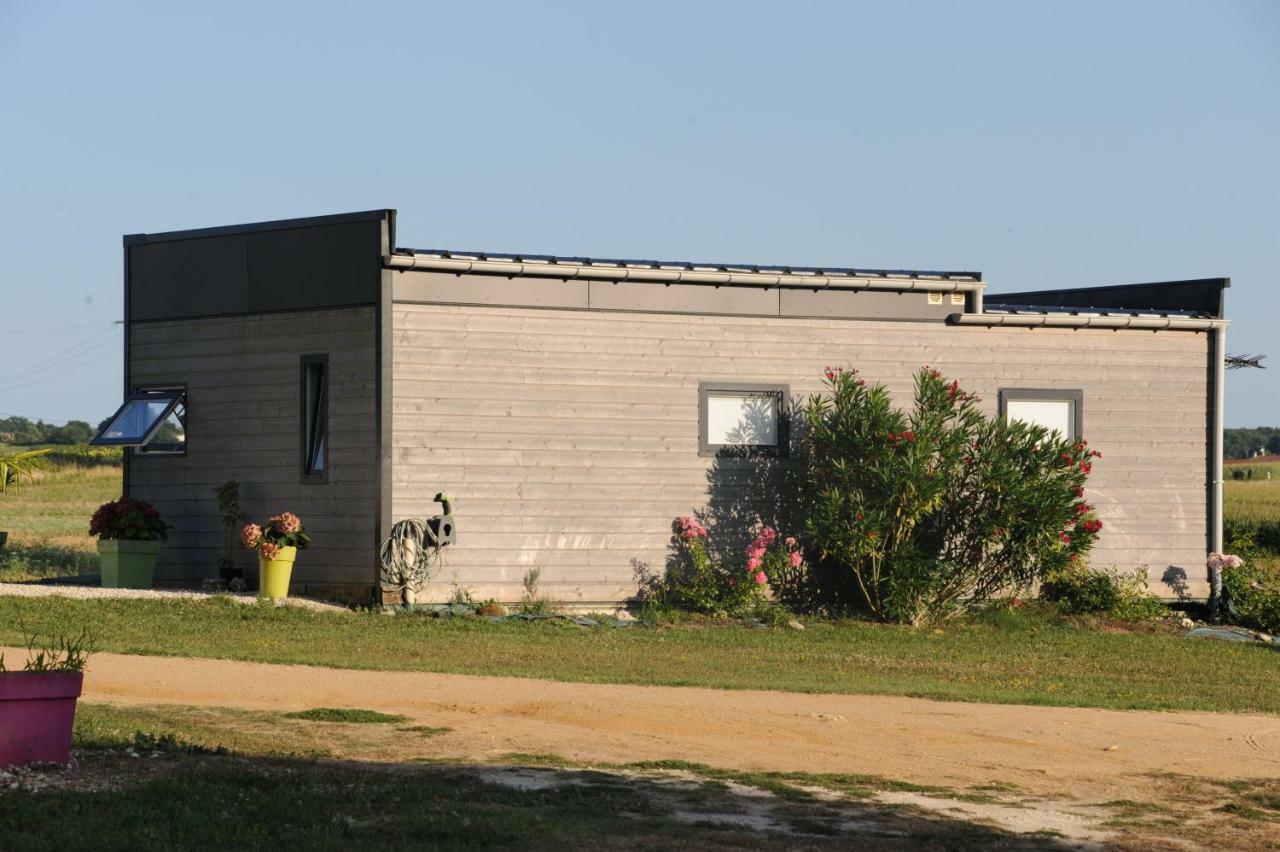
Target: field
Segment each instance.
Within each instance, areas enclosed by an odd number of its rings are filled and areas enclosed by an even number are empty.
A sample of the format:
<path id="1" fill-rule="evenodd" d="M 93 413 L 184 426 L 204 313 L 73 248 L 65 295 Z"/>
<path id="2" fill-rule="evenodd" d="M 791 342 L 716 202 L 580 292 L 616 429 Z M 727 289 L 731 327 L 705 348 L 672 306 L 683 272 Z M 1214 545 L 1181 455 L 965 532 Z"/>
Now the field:
<path id="1" fill-rule="evenodd" d="M 94 539 L 88 535 L 89 518 L 100 504 L 121 496 L 121 469 L 119 465 L 95 465 L 63 464 L 37 473 L 38 482 L 0 496 L 0 530 L 9 531 L 8 543 L 0 553 L 0 582 L 24 581 L 50 577 L 97 573 L 97 557 Z M 0 446 L 0 451 L 27 449 Z"/>

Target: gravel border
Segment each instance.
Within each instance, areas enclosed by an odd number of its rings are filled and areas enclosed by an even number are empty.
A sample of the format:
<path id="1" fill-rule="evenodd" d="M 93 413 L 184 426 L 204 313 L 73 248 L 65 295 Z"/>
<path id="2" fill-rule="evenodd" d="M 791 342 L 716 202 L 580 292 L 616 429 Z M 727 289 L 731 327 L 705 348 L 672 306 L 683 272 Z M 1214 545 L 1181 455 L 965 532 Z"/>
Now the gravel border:
<path id="1" fill-rule="evenodd" d="M 210 592 L 195 590 L 129 589 L 81 585 L 22 583 L 0 583 L 0 596 L 31 597 L 53 596 L 80 599 L 92 599 L 113 598 L 162 600 L 171 599 L 208 599 L 217 597 L 243 604 L 256 604 L 260 599 L 254 594 L 235 594 L 227 592 Z M 352 612 L 347 606 L 301 597 L 290 597 L 274 603 L 278 606 L 287 606 L 326 612 Z"/>

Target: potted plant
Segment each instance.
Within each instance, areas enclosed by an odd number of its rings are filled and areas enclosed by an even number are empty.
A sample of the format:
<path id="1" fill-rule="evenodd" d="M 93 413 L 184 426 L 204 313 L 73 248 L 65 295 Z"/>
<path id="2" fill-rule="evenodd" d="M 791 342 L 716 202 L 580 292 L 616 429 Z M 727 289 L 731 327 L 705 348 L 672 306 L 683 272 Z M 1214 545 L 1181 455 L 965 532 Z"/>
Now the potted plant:
<path id="1" fill-rule="evenodd" d="M 29 658 L 21 671 L 7 671 L 4 658 L 0 654 L 0 768 L 37 763 L 68 763 L 76 705 L 82 688 L 84 667 L 88 656 L 87 642 L 83 634 L 75 640 L 60 638 L 53 647 L 36 650 L 34 638 L 28 641 Z"/>
<path id="2" fill-rule="evenodd" d="M 235 565 L 235 549 L 236 527 L 243 518 L 240 506 L 240 484 L 235 477 L 214 489 L 224 533 L 223 544 L 223 554 L 218 563 L 219 579 L 233 592 L 243 591 L 244 586 L 244 569 Z"/>
<path id="3" fill-rule="evenodd" d="M 308 548 L 310 540 L 298 516 L 289 511 L 271 517 L 265 525 L 249 524 L 242 529 L 241 540 L 245 548 L 257 550 L 259 560 L 260 576 L 259 586 L 261 594 L 272 599 L 283 599 L 288 597 L 289 584 L 293 565 L 298 550 Z"/>
<path id="4" fill-rule="evenodd" d="M 98 548 L 101 564 L 102 587 L 146 589 L 152 586 L 156 558 L 161 542 L 166 540 L 172 527 L 164 522 L 155 508 L 144 501 L 123 497 L 116 501 L 105 503 L 94 513 L 90 526 L 90 534 L 98 536 Z"/>

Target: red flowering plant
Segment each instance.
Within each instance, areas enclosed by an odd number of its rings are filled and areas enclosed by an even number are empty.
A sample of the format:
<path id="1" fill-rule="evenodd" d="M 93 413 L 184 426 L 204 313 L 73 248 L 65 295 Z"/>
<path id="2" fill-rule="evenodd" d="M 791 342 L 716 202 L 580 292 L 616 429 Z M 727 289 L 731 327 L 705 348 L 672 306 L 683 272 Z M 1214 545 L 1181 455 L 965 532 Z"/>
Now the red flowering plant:
<path id="1" fill-rule="evenodd" d="M 926 367 L 916 372 L 912 408 L 895 409 L 884 385 L 867 383 L 852 369 L 826 369 L 826 392 L 811 397 L 803 409 L 804 442 L 801 451 L 807 515 L 806 536 L 815 554 L 845 577 L 851 575 L 867 609 L 880 619 L 918 624 L 943 619 L 963 608 L 1002 595 L 1026 593 L 1040 578 L 1086 557 L 1103 524 L 1083 495 L 1096 453 L 1083 441 L 1066 440 L 1042 427 L 983 414 L 978 399 L 937 370 Z"/>
<path id="2" fill-rule="evenodd" d="M 152 505 L 144 501 L 123 497 L 117 500 L 102 504 L 95 512 L 90 521 L 89 533 L 102 540 L 165 541 L 172 526 L 164 522 L 159 513 Z"/>
<path id="3" fill-rule="evenodd" d="M 308 548 L 311 540 L 304 529 L 300 517 L 290 512 L 285 512 L 271 517 L 265 525 L 251 523 L 244 526 L 241 532 L 241 543 L 245 548 L 256 550 L 261 557 L 268 560 L 276 559 L 284 547 Z"/>

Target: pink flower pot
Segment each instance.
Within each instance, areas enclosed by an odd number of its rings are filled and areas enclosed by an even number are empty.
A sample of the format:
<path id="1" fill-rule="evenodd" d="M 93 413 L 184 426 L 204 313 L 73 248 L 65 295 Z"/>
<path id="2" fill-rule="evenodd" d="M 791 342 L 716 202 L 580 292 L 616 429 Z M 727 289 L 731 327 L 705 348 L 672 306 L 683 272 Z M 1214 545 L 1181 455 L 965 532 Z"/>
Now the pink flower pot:
<path id="1" fill-rule="evenodd" d="M 69 759 L 76 703 L 82 689 L 83 672 L 2 672 L 0 676 L 0 768 L 31 763 L 66 763 Z"/>

